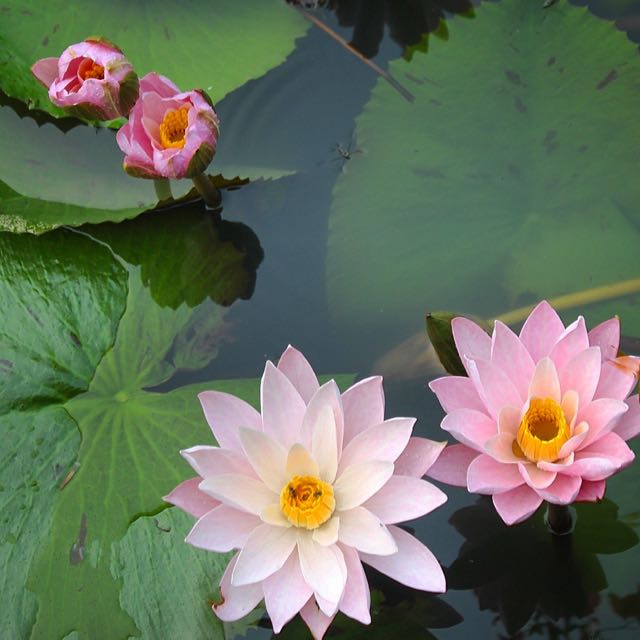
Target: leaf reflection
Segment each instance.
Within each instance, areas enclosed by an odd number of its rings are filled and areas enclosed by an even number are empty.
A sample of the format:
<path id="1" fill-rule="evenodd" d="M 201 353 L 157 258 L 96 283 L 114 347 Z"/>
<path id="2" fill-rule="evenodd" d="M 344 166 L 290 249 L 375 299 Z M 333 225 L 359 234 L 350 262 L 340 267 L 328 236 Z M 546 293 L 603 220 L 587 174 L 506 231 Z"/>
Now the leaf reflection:
<path id="1" fill-rule="evenodd" d="M 596 554 L 617 554 L 638 544 L 638 538 L 633 529 L 618 519 L 618 507 L 608 499 L 596 504 L 576 505 L 577 519 L 576 529 L 572 535 L 560 537 L 549 534 L 543 519 L 543 510 L 525 522 L 510 528 L 502 523 L 489 498 L 481 498 L 474 505 L 460 509 L 451 516 L 450 522 L 465 538 L 458 557 L 446 572 L 449 589 L 473 589 L 481 609 L 495 611 L 508 634 L 522 637 L 542 633 L 550 637 L 564 637 L 579 627 L 586 632 L 596 621 L 586 618 L 594 611 L 600 600 L 599 592 L 607 587 L 607 579 Z"/>
<path id="2" fill-rule="evenodd" d="M 219 305 L 228 306 L 238 299 L 249 299 L 254 291 L 258 269 L 264 255 L 259 239 L 250 227 L 242 223 L 223 220 L 204 208 L 201 201 L 162 212 L 152 212 L 118 224 L 110 223 L 82 228 L 93 237 L 107 243 L 116 254 L 132 265 L 140 265 L 142 282 L 150 291 L 153 298 L 158 305 L 175 309 L 184 303 L 192 309 L 208 297 Z"/>

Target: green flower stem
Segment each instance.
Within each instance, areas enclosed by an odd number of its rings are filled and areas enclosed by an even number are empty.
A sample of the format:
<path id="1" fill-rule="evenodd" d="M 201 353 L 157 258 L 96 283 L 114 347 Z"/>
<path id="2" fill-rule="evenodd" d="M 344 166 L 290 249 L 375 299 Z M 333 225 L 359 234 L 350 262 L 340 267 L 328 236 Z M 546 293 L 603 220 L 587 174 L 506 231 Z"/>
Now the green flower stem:
<path id="1" fill-rule="evenodd" d="M 214 185 L 207 175 L 203 173 L 192 178 L 193 183 L 200 194 L 203 198 L 207 206 L 211 208 L 216 208 L 220 206 L 221 200 L 221 195 L 218 189 Z"/>
<path id="2" fill-rule="evenodd" d="M 153 181 L 156 194 L 159 201 L 171 200 L 173 199 L 170 182 L 169 180 L 164 178 L 154 179 Z"/>
<path id="3" fill-rule="evenodd" d="M 574 514 L 568 505 L 558 505 L 547 502 L 546 522 L 549 529 L 554 535 L 565 535 L 570 533 L 573 531 L 575 520 Z"/>

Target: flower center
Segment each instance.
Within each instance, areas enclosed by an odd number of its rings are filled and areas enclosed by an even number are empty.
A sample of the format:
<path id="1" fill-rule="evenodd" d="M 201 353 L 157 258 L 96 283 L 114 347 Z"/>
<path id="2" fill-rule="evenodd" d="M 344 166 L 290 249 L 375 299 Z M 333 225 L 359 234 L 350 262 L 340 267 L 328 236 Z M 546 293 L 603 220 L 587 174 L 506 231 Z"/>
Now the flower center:
<path id="1" fill-rule="evenodd" d="M 186 105 L 180 109 L 167 111 L 160 126 L 160 142 L 164 148 L 180 148 L 184 147 L 185 141 L 185 132 L 188 125 L 188 112 L 189 108 Z"/>
<path id="2" fill-rule="evenodd" d="M 315 529 L 327 521 L 331 516 L 335 508 L 335 500 L 332 486 L 315 476 L 294 476 L 283 488 L 280 495 L 280 506 L 283 513 L 293 525 L 309 529 Z"/>
<path id="3" fill-rule="evenodd" d="M 82 80 L 93 79 L 97 79 L 101 80 L 104 79 L 104 67 L 90 59 L 86 58 L 82 63 L 79 68 L 78 73 Z"/>
<path id="4" fill-rule="evenodd" d="M 516 439 L 513 447 L 515 452 L 518 448 L 526 458 L 533 462 L 544 461 L 552 462 L 558 459 L 560 450 L 564 444 L 570 437 L 570 429 L 561 406 L 551 398 L 532 398 L 528 409 L 519 426 Z"/>

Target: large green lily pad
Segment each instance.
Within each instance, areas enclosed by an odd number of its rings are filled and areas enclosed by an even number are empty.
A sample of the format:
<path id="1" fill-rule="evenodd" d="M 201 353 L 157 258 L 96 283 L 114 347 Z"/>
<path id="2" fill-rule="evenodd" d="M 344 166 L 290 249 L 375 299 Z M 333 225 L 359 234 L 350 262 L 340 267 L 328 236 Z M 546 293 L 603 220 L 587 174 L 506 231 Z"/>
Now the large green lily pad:
<path id="1" fill-rule="evenodd" d="M 292 50 L 296 39 L 305 33 L 309 23 L 279 0 L 218 0 L 211 2 L 192 0 L 177 3 L 166 0 L 143 0 L 131 3 L 116 2 L 107 5 L 94 0 L 76 6 L 63 0 L 53 0 L 44 4 L 35 0 L 8 0 L 3 3 L 0 30 L 0 62 L 2 66 L 0 88 L 9 95 L 29 103 L 33 107 L 60 115 L 60 111 L 52 107 L 45 90 L 32 78 L 25 77 L 26 71 L 38 59 L 58 55 L 71 44 L 98 33 L 115 43 L 123 50 L 141 76 L 153 70 L 169 77 L 183 90 L 202 88 L 208 91 L 214 101 L 220 100 L 229 92 L 281 63 Z"/>
<path id="2" fill-rule="evenodd" d="M 563 1 L 543 10 L 540 3 L 508 0 L 478 6 L 475 19 L 451 19 L 448 42 L 433 41 L 428 54 L 393 62 L 389 72 L 409 85 L 417 100 L 407 104 L 385 81 L 379 81 L 357 125 L 355 146 L 363 152 L 352 157 L 336 185 L 331 216 L 327 267 L 329 300 L 335 320 L 366 331 L 419 329 L 426 309 L 453 308 L 487 315 L 538 299 L 638 277 L 637 248 L 640 244 L 640 218 L 636 175 L 640 160 L 638 112 L 640 108 L 640 59 L 636 48 L 611 24 Z"/>

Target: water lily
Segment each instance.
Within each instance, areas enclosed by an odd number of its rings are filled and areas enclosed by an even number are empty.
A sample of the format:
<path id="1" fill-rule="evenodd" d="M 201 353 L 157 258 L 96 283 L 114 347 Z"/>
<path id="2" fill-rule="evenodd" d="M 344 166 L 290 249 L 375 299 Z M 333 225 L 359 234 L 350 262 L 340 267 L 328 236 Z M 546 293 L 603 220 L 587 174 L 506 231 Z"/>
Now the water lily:
<path id="1" fill-rule="evenodd" d="M 261 383 L 261 413 L 234 396 L 212 390 L 199 395 L 208 422 L 219 446 L 195 446 L 181 453 L 199 475 L 180 484 L 166 499 L 199 519 L 185 540 L 192 545 L 220 553 L 237 549 L 221 580 L 221 602 L 213 607 L 218 617 L 228 621 L 239 619 L 264 600 L 276 634 L 298 611 L 316 638 L 321 639 L 338 610 L 365 624 L 370 623 L 370 594 L 362 563 L 368 564 L 405 585 L 426 591 L 443 592 L 446 584 L 440 565 L 428 548 L 396 524 L 426 514 L 447 500 L 445 494 L 421 478 L 438 456 L 445 445 L 411 435 L 415 418 L 384 419 L 384 397 L 381 377 L 365 378 L 341 394 L 334 380 L 320 386 L 314 371 L 300 352 L 288 346 L 276 366 L 267 361 Z"/>
<path id="2" fill-rule="evenodd" d="M 583 316 L 565 328 L 554 309 L 546 301 L 539 304 L 528 317 L 519 335 L 497 320 L 491 337 L 472 321 L 458 316 L 452 322 L 455 345 L 468 375 L 438 378 L 429 384 L 447 413 L 441 426 L 462 444 L 447 447 L 429 475 L 454 485 L 465 486 L 470 492 L 491 495 L 496 509 L 507 525 L 527 519 L 544 500 L 554 505 L 566 505 L 576 501 L 596 501 L 603 497 L 607 478 L 629 464 L 635 456 L 625 441 L 640 433 L 640 407 L 638 395 L 629 396 L 637 382 L 640 359 L 627 356 L 618 357 L 620 326 L 617 316 L 587 332 Z"/>
<path id="3" fill-rule="evenodd" d="M 123 167 L 132 176 L 147 178 L 193 178 L 201 175 L 212 160 L 215 153 L 219 132 L 219 120 L 208 97 L 203 91 L 197 90 L 182 92 L 167 78 L 155 73 L 149 73 L 140 80 L 140 96 L 130 114 L 129 121 L 118 132 L 116 141 L 125 155 Z"/>
<path id="4" fill-rule="evenodd" d="M 32 67 L 32 73 L 48 90 L 50 99 L 55 105 L 87 119 L 108 120 L 128 115 L 138 96 L 138 78 L 131 65 L 120 49 L 106 40 L 95 38 L 90 38 L 82 42 L 74 44 L 65 49 L 59 58 L 52 57 L 39 60 Z"/>

